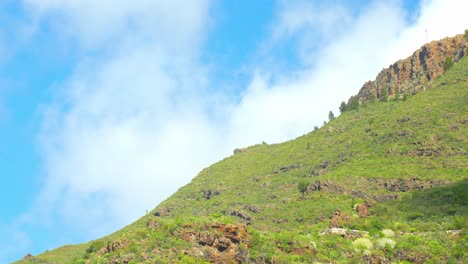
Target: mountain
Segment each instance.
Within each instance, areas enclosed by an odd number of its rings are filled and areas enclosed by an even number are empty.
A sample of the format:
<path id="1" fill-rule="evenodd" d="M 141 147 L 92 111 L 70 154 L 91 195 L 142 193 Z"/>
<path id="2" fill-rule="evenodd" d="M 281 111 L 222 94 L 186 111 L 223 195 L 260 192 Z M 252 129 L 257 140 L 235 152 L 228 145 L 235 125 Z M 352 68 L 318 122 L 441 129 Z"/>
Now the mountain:
<path id="1" fill-rule="evenodd" d="M 343 109 L 343 113 L 320 128 L 288 142 L 270 145 L 265 143 L 235 150 L 233 155 L 203 170 L 189 183 L 149 213 L 132 224 L 108 236 L 84 244 L 64 246 L 37 256 L 28 255 L 17 263 L 322 263 L 468 263 L 468 158 L 467 154 L 468 98 L 468 60 L 465 56 L 467 43 L 462 35 L 427 44 L 407 59 L 397 62 L 381 72 L 375 81 L 366 83 L 356 96 L 351 98 Z"/>

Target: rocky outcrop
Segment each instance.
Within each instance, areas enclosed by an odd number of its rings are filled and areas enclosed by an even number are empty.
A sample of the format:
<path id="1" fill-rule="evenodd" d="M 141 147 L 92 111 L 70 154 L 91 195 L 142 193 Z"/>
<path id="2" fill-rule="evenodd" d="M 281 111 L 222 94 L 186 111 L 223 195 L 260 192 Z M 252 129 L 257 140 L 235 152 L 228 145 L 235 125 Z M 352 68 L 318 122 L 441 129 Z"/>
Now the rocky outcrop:
<path id="1" fill-rule="evenodd" d="M 340 185 L 335 183 L 331 181 L 321 180 L 317 180 L 308 187 L 307 192 L 308 193 L 314 191 L 320 191 L 326 193 L 336 193 L 341 194 L 348 193 L 348 190 Z"/>
<path id="2" fill-rule="evenodd" d="M 250 211 L 254 213 L 259 213 L 261 212 L 261 208 L 257 206 L 253 205 L 245 205 L 244 208 L 245 209 Z"/>
<path id="3" fill-rule="evenodd" d="M 146 226 L 150 229 L 154 230 L 158 230 L 160 228 L 161 224 L 154 219 L 152 218 L 151 217 L 148 221 Z"/>
<path id="4" fill-rule="evenodd" d="M 120 241 L 122 240 L 115 240 L 117 241 L 108 242 L 107 245 L 98 250 L 97 253 L 99 255 L 103 255 L 109 253 L 115 252 L 115 251 L 123 249 L 129 245 L 130 243 L 130 241 L 126 240 Z"/>
<path id="5" fill-rule="evenodd" d="M 32 254 L 28 253 L 23 257 L 23 260 L 33 260 L 34 259 Z"/>
<path id="6" fill-rule="evenodd" d="M 338 209 L 339 210 L 336 210 L 334 214 L 331 218 L 330 221 L 330 228 L 340 228 L 343 223 L 348 221 L 350 220 L 350 216 L 347 214 Z"/>
<path id="7" fill-rule="evenodd" d="M 156 216 L 161 217 L 169 216 L 170 214 L 171 209 L 169 208 L 158 208 L 158 210 L 152 215 Z"/>
<path id="8" fill-rule="evenodd" d="M 429 180 L 425 181 L 415 177 L 408 179 L 370 179 L 370 181 L 377 183 L 384 188 L 392 192 L 405 192 L 415 190 L 420 190 L 432 188 L 434 187 L 446 185 L 450 183 L 450 181 L 444 180 Z"/>
<path id="9" fill-rule="evenodd" d="M 214 196 L 216 196 L 220 194 L 220 191 L 218 190 L 204 190 L 206 191 L 202 191 L 203 195 L 204 198 L 208 200 L 212 198 Z"/>
<path id="10" fill-rule="evenodd" d="M 294 164 L 292 165 L 286 166 L 278 168 L 279 169 L 274 169 L 272 173 L 273 174 L 282 173 L 287 172 L 292 170 L 297 169 L 301 167 L 301 165 Z"/>
<path id="11" fill-rule="evenodd" d="M 352 230 L 341 228 L 330 228 L 319 232 L 319 235 L 338 235 L 342 237 L 345 237 L 353 239 L 356 238 L 361 237 L 368 234 L 368 231 Z"/>
<path id="12" fill-rule="evenodd" d="M 184 226 L 184 230 L 179 234 L 181 238 L 194 244 L 194 247 L 189 251 L 185 253 L 195 257 L 202 257 L 208 260 L 212 263 L 238 263 L 243 262 L 244 255 L 250 244 L 250 237 L 245 226 L 244 225 L 224 224 L 213 224 L 206 226 L 199 231 L 195 231 L 193 226 L 189 225 Z"/>
<path id="13" fill-rule="evenodd" d="M 421 90 L 425 89 L 427 82 L 432 80 L 445 72 L 444 65 L 447 58 L 449 58 L 453 61 L 456 62 L 466 55 L 468 45 L 468 41 L 462 34 L 457 36 L 427 43 L 409 57 L 405 59 L 398 61 L 387 68 L 382 70 L 374 81 L 369 81 L 364 84 L 357 95 L 350 98 L 348 103 L 356 99 L 360 102 L 372 100 L 381 96 L 382 88 L 387 90 L 388 98 L 394 97 L 399 94 L 401 95 L 406 94 L 410 95 L 415 94 Z"/>
<path id="14" fill-rule="evenodd" d="M 367 204 L 363 203 L 359 204 L 356 204 L 354 207 L 355 211 L 358 213 L 359 217 L 366 217 L 371 215 L 371 213 Z"/>
<path id="15" fill-rule="evenodd" d="M 229 216 L 233 216 L 237 217 L 246 222 L 249 223 L 252 221 L 252 217 L 248 214 L 246 212 L 239 210 L 231 209 L 221 212 L 224 214 Z"/>

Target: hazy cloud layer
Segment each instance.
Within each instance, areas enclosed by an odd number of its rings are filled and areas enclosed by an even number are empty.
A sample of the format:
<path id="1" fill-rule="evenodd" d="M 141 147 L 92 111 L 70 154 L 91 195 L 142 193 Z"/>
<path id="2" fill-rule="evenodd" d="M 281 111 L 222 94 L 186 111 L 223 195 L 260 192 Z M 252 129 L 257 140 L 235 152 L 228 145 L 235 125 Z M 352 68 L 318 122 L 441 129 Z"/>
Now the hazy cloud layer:
<path id="1" fill-rule="evenodd" d="M 59 218 L 78 230 L 84 230 L 93 235 L 102 235 L 134 220 L 192 178 L 202 165 L 207 165 L 217 153 L 213 151 L 216 138 L 204 108 L 205 100 L 206 74 L 198 60 L 198 55 L 208 22 L 209 3 L 205 1 L 142 1 L 137 4 L 132 1 L 122 1 L 117 4 L 113 1 L 29 1 L 37 16 L 54 24 L 56 30 L 67 38 L 78 41 L 84 57 L 69 80 L 59 89 L 56 103 L 46 108 L 40 141 L 43 147 L 47 173 L 46 184 L 38 203 L 51 205 L 44 213 L 44 219 L 51 212 L 57 213 Z M 86 54 L 102 50 L 103 56 L 86 56 Z"/>
<path id="2" fill-rule="evenodd" d="M 452 15 L 453 10 L 468 10 L 465 1 L 426 1 L 422 3 L 421 15 L 412 26 L 404 19 L 406 14 L 397 1 L 375 1 L 356 15 L 345 7 L 318 7 L 306 1 L 285 1 L 280 4 L 270 35 L 258 52 L 275 61 L 274 47 L 294 38 L 298 40 L 293 46 L 301 64 L 298 71 L 278 72 L 274 67 L 249 65 L 254 69 L 251 82 L 244 90 L 239 103 L 211 87 L 209 70 L 199 56 L 211 25 L 209 1 L 118 1 L 90 1 L 25 0 L 36 21 L 48 21 L 66 41 L 78 43 L 78 50 L 83 56 L 72 75 L 57 91 L 56 102 L 44 108 L 43 130 L 39 137 L 44 157 L 46 178 L 36 207 L 25 215 L 23 223 L 30 226 L 33 214 L 36 222 L 46 224 L 59 222 L 85 239 L 105 234 L 130 223 L 188 182 L 204 167 L 230 154 L 233 148 L 259 143 L 264 140 L 270 143 L 284 141 L 308 132 L 325 120 L 330 109 L 336 113 L 339 103 L 358 91 L 364 82 L 375 77 L 379 70 L 397 59 L 407 56 L 426 41 L 424 34 L 427 27 L 431 40 L 462 32 L 468 25 L 460 16 Z M 446 31 L 440 30 L 441 16 Z"/>

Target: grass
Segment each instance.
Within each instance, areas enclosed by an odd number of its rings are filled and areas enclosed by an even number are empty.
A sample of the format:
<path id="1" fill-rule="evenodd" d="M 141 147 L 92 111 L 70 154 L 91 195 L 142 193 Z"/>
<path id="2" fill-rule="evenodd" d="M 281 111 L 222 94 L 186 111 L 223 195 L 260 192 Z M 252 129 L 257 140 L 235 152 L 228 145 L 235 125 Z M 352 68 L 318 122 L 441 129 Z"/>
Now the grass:
<path id="1" fill-rule="evenodd" d="M 250 245 L 246 252 L 247 258 L 255 262 L 295 263 L 312 262 L 361 263 L 370 259 L 386 259 L 395 262 L 459 263 L 468 262 L 468 236 L 467 232 L 468 214 L 468 168 L 467 147 L 468 58 L 457 62 L 447 73 L 429 83 L 426 90 L 404 100 L 366 103 L 357 110 L 345 112 L 319 129 L 285 143 L 269 145 L 263 144 L 252 146 L 201 171 L 193 180 L 143 218 L 111 235 L 90 243 L 74 246 L 66 246 L 18 263 L 106 263 L 116 258 L 134 263 L 202 263 L 208 260 L 204 255 L 193 256 L 187 253 L 196 245 L 181 238 L 179 234 L 188 230 L 217 231 L 204 228 L 211 223 L 249 224 Z M 329 219 L 339 209 L 352 217 L 342 227 L 369 232 L 358 243 L 355 238 L 318 234 L 329 226 Z M 352 207 L 359 202 L 371 205 L 371 217 L 358 218 Z M 114 243 L 126 245 L 112 252 L 104 253 L 102 249 Z M 382 236 L 382 229 L 390 229 L 396 234 L 390 241 Z M 299 183 L 309 185 L 309 190 L 302 195 L 298 187 Z M 374 246 L 355 250 L 362 241 Z M 168 211 L 166 216 L 152 216 L 157 211 Z M 157 224 L 157 229 L 148 227 L 149 222 Z M 460 230 L 455 233 L 447 233 L 447 230 Z M 206 194 L 210 191 L 212 195 L 207 199 Z M 230 214 L 235 210 L 237 217 Z"/>

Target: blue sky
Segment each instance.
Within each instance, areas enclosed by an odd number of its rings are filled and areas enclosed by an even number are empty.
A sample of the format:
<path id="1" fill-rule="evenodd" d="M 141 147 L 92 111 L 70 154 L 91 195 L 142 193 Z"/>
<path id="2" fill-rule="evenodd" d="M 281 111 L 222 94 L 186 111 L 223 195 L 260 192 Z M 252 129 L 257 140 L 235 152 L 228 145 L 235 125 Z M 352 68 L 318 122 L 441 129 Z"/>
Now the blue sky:
<path id="1" fill-rule="evenodd" d="M 231 154 L 233 149 L 262 142 L 276 143 L 302 135 L 323 122 L 331 109 L 337 114 L 339 103 L 357 92 L 363 83 L 394 61 L 406 57 L 426 42 L 462 33 L 468 26 L 466 17 L 467 1 L 363 1 L 310 1 L 304 0 L 212 1 L 208 0 L 136 1 L 48 0 L 7 0 L 0 3 L 0 162 L 2 181 L 0 192 L 0 263 L 12 262 L 28 253 L 37 254 L 60 245 L 87 241 L 114 231 L 135 220 L 192 179 L 203 168 Z"/>

